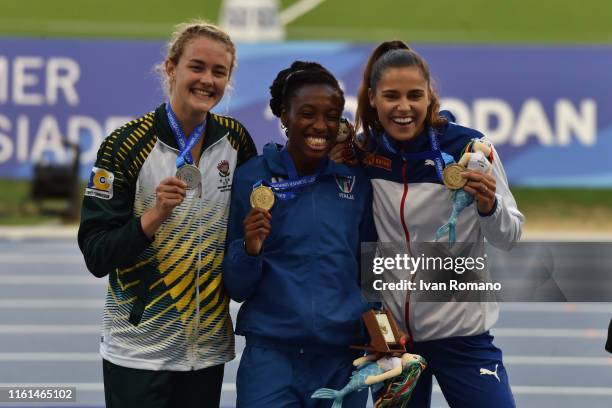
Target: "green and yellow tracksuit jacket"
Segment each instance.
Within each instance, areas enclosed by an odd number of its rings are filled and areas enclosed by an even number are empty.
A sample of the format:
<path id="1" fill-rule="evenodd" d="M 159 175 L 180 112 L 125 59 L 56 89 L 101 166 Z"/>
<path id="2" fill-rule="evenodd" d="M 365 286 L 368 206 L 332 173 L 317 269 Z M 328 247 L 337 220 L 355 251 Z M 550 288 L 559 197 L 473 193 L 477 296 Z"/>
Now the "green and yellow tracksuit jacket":
<path id="1" fill-rule="evenodd" d="M 185 199 L 157 231 L 152 242 L 142 232 L 140 216 L 155 205 L 155 189 L 162 179 L 176 174 L 176 160 L 179 148 L 167 120 L 164 104 L 156 110 L 128 123 L 108 136 L 101 146 L 85 192 L 78 238 L 78 242 L 88 268 L 97 277 L 109 276 L 100 351 L 104 358 L 118 365 L 139 369 L 180 371 L 198 369 L 224 363 L 234 358 L 234 343 L 228 296 L 224 293 L 221 272 L 226 243 L 227 223 L 233 174 L 236 167 L 256 154 L 256 148 L 246 129 L 234 119 L 209 113 L 204 133 L 203 151 L 199 164 L 202 180 L 202 190 L 189 190 Z"/>

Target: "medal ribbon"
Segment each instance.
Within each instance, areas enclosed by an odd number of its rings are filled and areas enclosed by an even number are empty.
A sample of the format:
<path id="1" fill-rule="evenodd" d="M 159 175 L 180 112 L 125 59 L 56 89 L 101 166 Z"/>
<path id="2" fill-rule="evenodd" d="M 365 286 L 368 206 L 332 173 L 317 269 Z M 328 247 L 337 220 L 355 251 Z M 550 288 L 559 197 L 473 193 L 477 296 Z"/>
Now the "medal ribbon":
<path id="1" fill-rule="evenodd" d="M 271 183 L 261 180 L 253 185 L 253 189 L 261 185 L 263 185 L 271 188 L 276 197 L 282 200 L 287 200 L 295 198 L 297 195 L 298 190 L 315 182 L 320 174 L 327 164 L 327 158 L 324 159 L 314 174 L 302 177 L 299 177 L 297 170 L 285 146 L 281 151 L 281 156 L 289 177 L 290 179 Z"/>
<path id="2" fill-rule="evenodd" d="M 186 164 L 193 164 L 193 158 L 191 154 L 191 150 L 197 143 L 203 135 L 203 130 L 206 124 L 206 119 L 198 125 L 196 127 L 190 135 L 188 139 L 186 137 L 178 122 L 178 120 L 169 103 L 166 103 L 166 111 L 168 120 L 180 150 L 176 160 L 176 167 L 179 168 Z"/>
<path id="3" fill-rule="evenodd" d="M 445 166 L 454 162 L 454 158 L 450 155 L 440 149 L 440 145 L 437 137 L 432 128 L 428 128 L 428 133 L 431 151 L 417 152 L 412 153 L 408 152 L 399 152 L 394 148 L 389 136 L 386 133 L 381 136 L 386 149 L 395 154 L 399 155 L 407 161 L 410 160 L 422 160 L 431 159 L 435 162 L 435 167 L 438 180 L 442 183 L 443 179 L 442 174 Z"/>

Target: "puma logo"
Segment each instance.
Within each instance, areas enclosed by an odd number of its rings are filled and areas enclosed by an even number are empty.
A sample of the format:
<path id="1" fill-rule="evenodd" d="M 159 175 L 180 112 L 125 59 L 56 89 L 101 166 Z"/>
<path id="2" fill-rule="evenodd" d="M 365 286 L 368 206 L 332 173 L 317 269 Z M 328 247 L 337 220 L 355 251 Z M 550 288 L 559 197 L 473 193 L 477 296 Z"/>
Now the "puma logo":
<path id="1" fill-rule="evenodd" d="M 435 165 L 434 161 L 430 159 L 426 159 L 424 163 L 424 165 L 432 166 L 436 166 Z"/>
<path id="2" fill-rule="evenodd" d="M 480 368 L 480 375 L 490 375 L 495 377 L 498 381 L 499 382 L 501 382 L 499 377 L 497 373 L 498 368 L 498 364 L 496 364 L 495 367 L 495 371 L 491 371 L 485 368 Z"/>

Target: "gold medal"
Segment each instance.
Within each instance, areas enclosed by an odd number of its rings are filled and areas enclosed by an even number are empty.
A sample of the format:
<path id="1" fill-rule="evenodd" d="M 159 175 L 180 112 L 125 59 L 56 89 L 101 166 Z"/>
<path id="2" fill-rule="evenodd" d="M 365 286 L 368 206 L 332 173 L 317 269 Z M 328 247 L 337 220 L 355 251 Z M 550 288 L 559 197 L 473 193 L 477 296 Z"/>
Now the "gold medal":
<path id="1" fill-rule="evenodd" d="M 250 202 L 252 207 L 255 208 L 255 207 L 264 209 L 265 210 L 270 210 L 274 204 L 275 200 L 275 196 L 271 188 L 267 186 L 260 185 L 252 190 L 250 197 Z"/>
<path id="2" fill-rule="evenodd" d="M 461 176 L 462 171 L 463 172 L 467 170 L 464 167 L 458 164 L 452 164 L 445 167 L 443 171 L 443 180 L 444 184 L 448 189 L 452 190 L 456 190 L 462 188 L 467 183 L 467 179 Z"/>

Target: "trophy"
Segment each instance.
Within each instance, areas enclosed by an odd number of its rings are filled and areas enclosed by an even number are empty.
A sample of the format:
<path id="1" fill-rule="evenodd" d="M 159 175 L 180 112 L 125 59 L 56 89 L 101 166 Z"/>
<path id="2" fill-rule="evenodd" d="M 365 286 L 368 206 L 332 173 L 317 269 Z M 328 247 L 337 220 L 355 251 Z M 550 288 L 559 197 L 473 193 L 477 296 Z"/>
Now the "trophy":
<path id="1" fill-rule="evenodd" d="M 372 352 L 388 354 L 391 353 L 406 353 L 405 347 L 400 341 L 402 334 L 397 325 L 391 313 L 386 310 L 379 311 L 375 310 L 369 310 L 362 315 L 365 324 L 370 338 L 370 343 L 366 346 L 350 346 L 354 349 L 366 350 Z"/>

